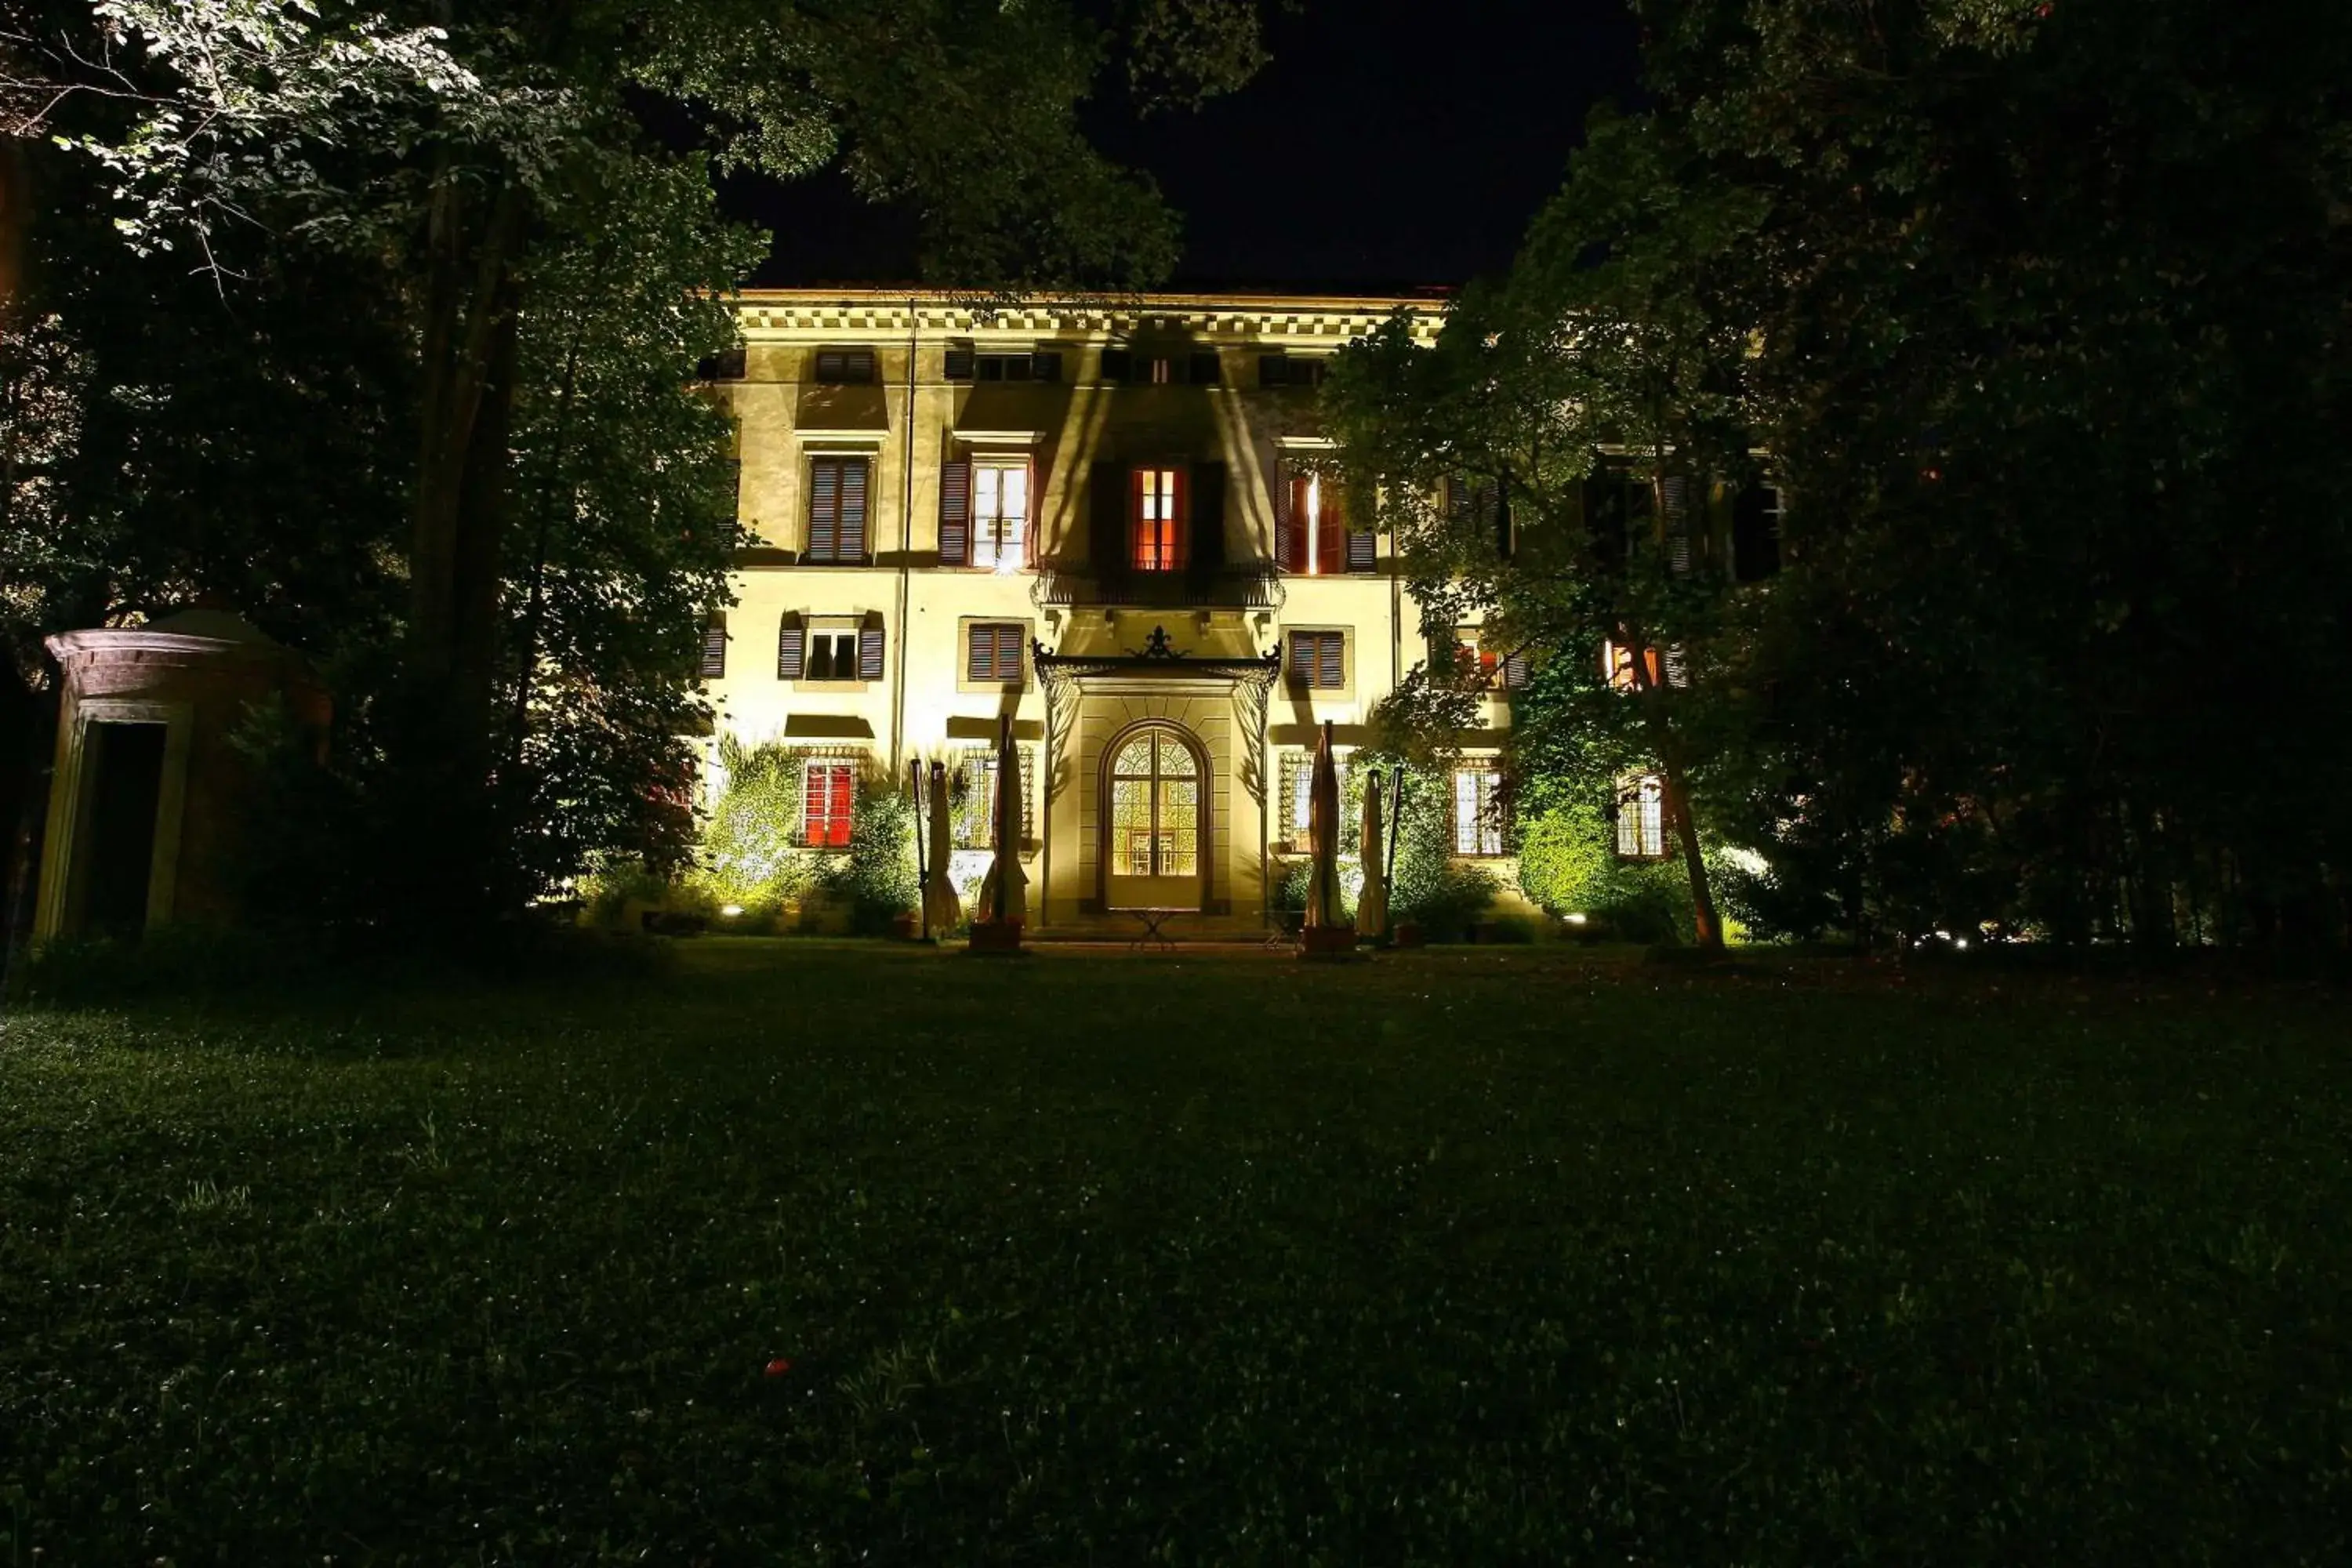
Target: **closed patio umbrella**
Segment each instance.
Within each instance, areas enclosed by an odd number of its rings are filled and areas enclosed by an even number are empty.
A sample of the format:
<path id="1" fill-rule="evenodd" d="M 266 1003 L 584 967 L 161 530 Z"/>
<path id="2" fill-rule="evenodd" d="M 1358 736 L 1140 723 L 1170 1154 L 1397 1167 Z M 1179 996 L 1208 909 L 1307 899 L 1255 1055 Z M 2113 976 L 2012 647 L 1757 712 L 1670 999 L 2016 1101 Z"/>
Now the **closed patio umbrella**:
<path id="1" fill-rule="evenodd" d="M 928 868 L 925 894 L 927 921 L 933 934 L 946 933 L 959 925 L 962 908 L 952 881 L 950 867 L 952 848 L 949 780 L 945 764 L 934 761 L 930 765 L 927 804 L 929 822 Z"/>
<path id="2" fill-rule="evenodd" d="M 1330 721 L 1324 723 L 1311 773 L 1309 825 L 1312 847 L 1311 875 L 1303 925 L 1309 930 L 1335 930 L 1343 926 L 1338 869 L 1339 819 L 1339 801 Z"/>
<path id="3" fill-rule="evenodd" d="M 1023 824 L 1023 798 L 1018 752 L 1009 718 L 1003 721 L 997 766 L 997 795 L 993 812 L 995 858 L 983 888 L 981 917 L 1001 924 L 1025 921 L 1025 876 L 1020 863 L 1019 847 Z"/>
<path id="4" fill-rule="evenodd" d="M 1361 829 L 1361 858 L 1364 879 L 1357 901 L 1356 928 L 1360 937 L 1370 940 L 1381 936 L 1386 929 L 1388 895 L 1383 848 L 1382 790 L 1381 779 L 1375 772 L 1367 782 Z"/>

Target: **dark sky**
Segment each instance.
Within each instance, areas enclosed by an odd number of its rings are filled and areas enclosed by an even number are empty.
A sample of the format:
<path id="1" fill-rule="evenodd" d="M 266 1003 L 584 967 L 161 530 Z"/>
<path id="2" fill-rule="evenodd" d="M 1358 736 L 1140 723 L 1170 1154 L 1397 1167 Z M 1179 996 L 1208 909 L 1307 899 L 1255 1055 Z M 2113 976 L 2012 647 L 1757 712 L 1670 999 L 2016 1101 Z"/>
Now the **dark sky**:
<path id="1" fill-rule="evenodd" d="M 1636 28 L 1617 0 L 1308 0 L 1297 15 L 1277 17 L 1269 37 L 1274 60 L 1246 89 L 1190 114 L 1163 115 L 1139 124 L 1104 104 L 1095 116 L 1095 139 L 1122 161 L 1150 171 L 1182 217 L 1186 241 L 1178 286 L 1379 289 L 1454 284 L 1505 267 L 1536 209 L 1557 187 L 1589 108 L 1606 98 L 1624 102 L 1633 94 Z M 859 204 L 832 177 L 780 195 L 742 182 L 726 192 L 731 210 L 784 230 L 760 284 L 902 282 L 915 272 L 911 224 Z"/>

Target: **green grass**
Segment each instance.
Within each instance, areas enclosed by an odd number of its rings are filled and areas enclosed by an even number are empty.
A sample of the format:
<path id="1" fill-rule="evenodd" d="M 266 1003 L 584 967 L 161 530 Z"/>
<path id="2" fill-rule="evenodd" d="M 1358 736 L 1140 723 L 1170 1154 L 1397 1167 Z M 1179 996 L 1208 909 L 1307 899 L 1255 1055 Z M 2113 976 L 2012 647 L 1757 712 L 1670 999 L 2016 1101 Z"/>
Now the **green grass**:
<path id="1" fill-rule="evenodd" d="M 2352 1552 L 2352 1390 L 2345 1318 L 2352 1264 L 2352 1029 L 2337 998 L 2048 980 L 1895 980 L 1795 963 L 1734 974 L 1650 968 L 1556 950 L 1437 952 L 1314 971 L 1279 960 L 1054 953 L 994 966 L 901 949 L 716 942 L 688 945 L 677 972 L 506 990 L 415 984 L 345 999 L 16 1016 L 0 1061 L 0 1563 L 2345 1563 Z"/>

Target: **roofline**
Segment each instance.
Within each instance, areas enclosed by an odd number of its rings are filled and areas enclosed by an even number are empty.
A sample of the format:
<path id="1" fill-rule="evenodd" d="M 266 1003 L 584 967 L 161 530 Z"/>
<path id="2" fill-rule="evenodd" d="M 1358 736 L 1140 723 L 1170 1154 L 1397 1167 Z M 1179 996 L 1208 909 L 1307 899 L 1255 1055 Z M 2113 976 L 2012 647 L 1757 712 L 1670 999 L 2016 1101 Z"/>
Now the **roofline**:
<path id="1" fill-rule="evenodd" d="M 1013 309 L 1071 307 L 1129 310 L 1272 310 L 1340 312 L 1385 311 L 1402 308 L 1443 310 L 1453 303 L 1451 286 L 1435 286 L 1424 292 L 1358 294 L 1246 291 L 1229 292 L 1149 291 L 1070 297 L 1043 293 L 1017 296 L 1004 302 Z M 747 288 L 722 298 L 741 305 L 881 304 L 983 309 L 997 300 L 987 294 L 928 287 L 857 287 Z"/>

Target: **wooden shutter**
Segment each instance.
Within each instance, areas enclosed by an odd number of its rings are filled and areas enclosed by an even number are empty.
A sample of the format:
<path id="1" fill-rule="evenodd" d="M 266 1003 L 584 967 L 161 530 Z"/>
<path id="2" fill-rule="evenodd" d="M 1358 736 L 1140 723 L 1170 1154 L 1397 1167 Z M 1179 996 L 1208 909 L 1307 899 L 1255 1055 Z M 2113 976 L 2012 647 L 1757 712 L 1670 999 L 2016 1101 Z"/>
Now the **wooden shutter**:
<path id="1" fill-rule="evenodd" d="M 727 637 L 726 618 L 723 613 L 714 613 L 708 619 L 704 629 L 699 670 L 700 675 L 707 679 L 721 679 L 725 675 Z"/>
<path id="2" fill-rule="evenodd" d="M 845 561 L 862 561 L 867 551 L 866 527 L 868 482 L 870 468 L 869 460 L 860 458 L 842 461 L 839 548 L 840 558 Z"/>
<path id="3" fill-rule="evenodd" d="M 842 474 L 844 459 L 822 457 L 812 459 L 810 469 L 810 494 L 806 556 L 813 561 L 831 561 L 838 556 Z"/>
<path id="4" fill-rule="evenodd" d="M 1368 530 L 1350 530 L 1347 534 L 1347 570 L 1351 573 L 1369 574 L 1377 571 L 1377 544 L 1375 533 Z"/>
<path id="5" fill-rule="evenodd" d="M 1202 576 L 1214 576 L 1225 564 L 1224 514 L 1227 468 L 1221 462 L 1201 462 L 1178 470 L 1177 515 L 1180 520 L 1175 563 Z"/>
<path id="6" fill-rule="evenodd" d="M 972 464 L 969 458 L 957 458 L 943 465 L 940 473 L 940 556 L 942 564 L 960 565 L 970 563 L 972 488 Z"/>
<path id="7" fill-rule="evenodd" d="M 1092 465 L 1088 496 L 1089 516 L 1088 554 L 1090 569 L 1098 575 L 1118 573 L 1128 563 L 1128 472 L 1120 463 L 1101 460 Z"/>
<path id="8" fill-rule="evenodd" d="M 1317 520 L 1315 572 L 1319 574 L 1336 575 L 1345 572 L 1347 565 L 1346 500 L 1343 490 L 1326 477 L 1319 484 L 1321 509 Z"/>
<path id="9" fill-rule="evenodd" d="M 974 377 L 975 351 L 971 346 L 949 347 L 944 355 L 944 376 L 949 382 L 971 382 Z"/>
<path id="10" fill-rule="evenodd" d="M 858 635 L 858 679 L 868 681 L 881 680 L 884 676 L 885 656 L 885 628 L 879 613 L 869 613 L 861 626 Z"/>
<path id="11" fill-rule="evenodd" d="M 1277 458 L 1273 490 L 1275 525 L 1274 559 L 1280 571 L 1295 573 L 1302 568 L 1295 559 L 1297 531 L 1293 488 L 1296 482 L 1286 461 Z"/>
<path id="12" fill-rule="evenodd" d="M 1006 684 L 1021 684 L 1024 679 L 1023 648 L 1024 627 L 1018 624 L 1004 624 L 995 627 L 995 647 L 996 679 Z"/>
<path id="13" fill-rule="evenodd" d="M 1195 351 L 1190 354 L 1187 379 L 1194 384 L 1215 385 L 1221 383 L 1221 358 L 1215 351 Z"/>
<path id="14" fill-rule="evenodd" d="M 1522 688 L 1527 684 L 1528 674 L 1527 656 L 1524 651 L 1516 651 L 1505 657 L 1501 663 L 1501 685 L 1508 690 Z"/>
<path id="15" fill-rule="evenodd" d="M 777 676 L 780 680 L 800 680 L 805 672 L 805 625 L 799 613 L 788 612 L 781 617 L 778 640 L 778 660 Z"/>
<path id="16" fill-rule="evenodd" d="M 1316 662 L 1311 633 L 1294 632 L 1290 634 L 1287 678 L 1292 684 L 1304 687 L 1311 684 Z"/>
<path id="17" fill-rule="evenodd" d="M 1694 564 L 1692 481 L 1685 475 L 1663 475 L 1658 484 L 1664 510 L 1664 530 L 1669 569 L 1675 576 L 1689 575 Z"/>
<path id="18" fill-rule="evenodd" d="M 1317 684 L 1322 688 L 1335 689 L 1344 687 L 1344 633 L 1328 632 L 1318 635 L 1317 655 Z"/>

